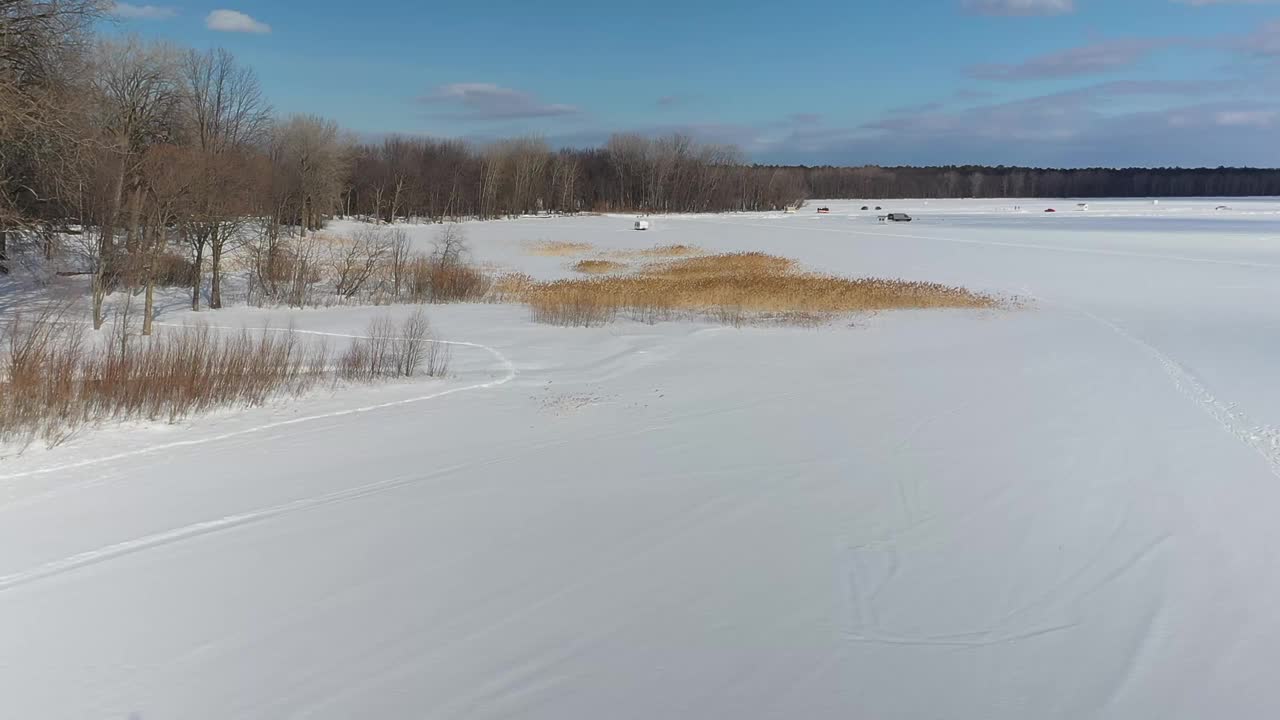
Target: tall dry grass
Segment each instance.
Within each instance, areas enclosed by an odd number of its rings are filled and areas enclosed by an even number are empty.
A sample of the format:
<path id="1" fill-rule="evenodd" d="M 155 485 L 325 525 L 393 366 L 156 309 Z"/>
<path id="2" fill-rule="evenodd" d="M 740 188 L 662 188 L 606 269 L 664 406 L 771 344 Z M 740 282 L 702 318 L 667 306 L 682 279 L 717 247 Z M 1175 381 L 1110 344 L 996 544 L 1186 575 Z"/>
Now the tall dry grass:
<path id="1" fill-rule="evenodd" d="M 621 315 L 648 322 L 689 317 L 704 317 L 734 325 L 762 321 L 814 324 L 838 314 L 877 310 L 931 308 L 989 308 L 998 305 L 993 298 L 961 288 L 933 283 L 874 278 L 854 279 L 797 271 L 793 260 L 759 253 L 739 253 L 689 258 L 655 265 L 637 274 L 562 280 L 531 284 L 523 290 L 523 299 L 531 308 L 535 320 L 554 324 L 589 326 L 608 322 Z"/>
<path id="2" fill-rule="evenodd" d="M 669 258 L 678 258 L 689 257 L 703 254 L 702 250 L 694 246 L 679 244 L 671 244 L 636 250 L 620 250 L 612 253 L 615 257 L 628 258 L 652 259 Z"/>
<path id="3" fill-rule="evenodd" d="M 82 428 L 109 420 L 175 420 L 219 408 L 257 406 L 273 398 L 298 396 L 325 382 L 369 382 L 393 376 L 444 375 L 448 365 L 447 347 L 433 340 L 425 315 L 419 312 L 398 327 L 387 319 L 376 321 L 367 338 L 358 339 L 332 364 L 326 345 L 306 343 L 291 328 L 226 333 L 204 326 L 164 328 L 149 338 L 132 334 L 127 317 L 116 322 L 107 337 L 90 338 L 84 325 L 63 321 L 62 314 L 52 310 L 13 318 L 4 330 L 0 350 L 0 442 L 24 444 L 38 440 L 56 446 Z"/>
<path id="4" fill-rule="evenodd" d="M 580 273 L 592 275 L 609 274 L 621 272 L 627 268 L 626 264 L 609 260 L 597 259 L 586 259 L 573 264 L 572 269 Z"/>
<path id="5" fill-rule="evenodd" d="M 540 241 L 526 243 L 525 247 L 528 252 L 533 255 L 553 257 L 566 257 L 570 256 L 588 254 L 594 251 L 594 246 L 587 243 L 556 241 Z"/>

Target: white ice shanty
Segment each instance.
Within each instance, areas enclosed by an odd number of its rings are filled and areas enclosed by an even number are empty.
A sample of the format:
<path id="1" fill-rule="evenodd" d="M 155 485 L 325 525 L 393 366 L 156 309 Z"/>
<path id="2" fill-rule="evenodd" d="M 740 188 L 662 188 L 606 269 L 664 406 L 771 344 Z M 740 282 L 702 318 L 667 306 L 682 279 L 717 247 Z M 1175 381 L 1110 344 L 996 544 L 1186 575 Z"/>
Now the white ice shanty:
<path id="1" fill-rule="evenodd" d="M 646 220 L 637 219 L 634 224 L 634 230 L 639 231 L 649 230 L 649 222 Z"/>

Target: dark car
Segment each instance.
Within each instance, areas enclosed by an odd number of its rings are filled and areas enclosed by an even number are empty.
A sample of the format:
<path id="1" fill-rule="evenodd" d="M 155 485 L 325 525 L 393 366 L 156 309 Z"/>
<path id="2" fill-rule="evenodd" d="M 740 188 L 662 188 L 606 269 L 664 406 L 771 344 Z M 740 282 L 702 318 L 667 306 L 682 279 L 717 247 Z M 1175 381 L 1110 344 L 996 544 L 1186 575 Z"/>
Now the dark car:
<path id="1" fill-rule="evenodd" d="M 905 213 L 891 213 L 887 215 L 887 220 L 894 222 L 911 222 L 912 220 L 911 216 Z"/>
<path id="2" fill-rule="evenodd" d="M 862 211 L 866 211 L 870 209 L 869 207 L 864 205 L 861 208 Z"/>

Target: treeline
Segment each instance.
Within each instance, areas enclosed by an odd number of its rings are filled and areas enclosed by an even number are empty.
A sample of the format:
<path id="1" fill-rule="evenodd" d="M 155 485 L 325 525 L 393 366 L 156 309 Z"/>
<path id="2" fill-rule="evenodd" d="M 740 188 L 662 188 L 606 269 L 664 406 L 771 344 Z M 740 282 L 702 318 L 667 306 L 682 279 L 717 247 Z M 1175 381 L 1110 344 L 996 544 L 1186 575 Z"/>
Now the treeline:
<path id="1" fill-rule="evenodd" d="M 802 168 L 804 190 L 808 197 L 838 199 L 884 198 L 1151 197 L 1280 196 L 1280 170 L 1244 168 L 1191 169 L 1171 168 L 1125 168 L 1050 169 L 1018 167 L 947 166 L 941 167 L 810 167 Z"/>
<path id="2" fill-rule="evenodd" d="M 731 146 L 698 143 L 683 135 L 652 139 L 632 134 L 614 135 L 602 148 L 554 150 L 540 138 L 512 139 L 477 148 L 459 141 L 396 137 L 355 148 L 349 188 L 343 202 L 344 212 L 378 218 L 491 218 L 537 212 L 625 211 L 662 212 L 700 212 L 780 209 L 804 197 L 803 172 L 799 169 L 747 165 L 739 149 Z"/>

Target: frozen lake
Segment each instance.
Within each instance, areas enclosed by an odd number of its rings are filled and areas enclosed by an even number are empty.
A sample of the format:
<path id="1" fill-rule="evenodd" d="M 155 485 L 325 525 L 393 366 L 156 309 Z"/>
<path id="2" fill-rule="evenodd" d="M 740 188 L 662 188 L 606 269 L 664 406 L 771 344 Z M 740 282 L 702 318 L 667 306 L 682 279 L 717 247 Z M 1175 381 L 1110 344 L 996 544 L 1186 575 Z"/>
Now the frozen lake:
<path id="1" fill-rule="evenodd" d="M 650 217 L 650 231 L 632 231 L 632 216 L 525 219 L 464 225 L 477 261 L 543 278 L 569 277 L 572 260 L 658 245 L 687 244 L 712 252 L 762 251 L 797 259 L 808 270 L 942 282 L 1024 299 L 1020 310 L 879 313 L 815 328 L 618 323 L 590 330 L 536 325 L 519 305 L 428 307 L 440 336 L 456 342 L 453 379 L 324 392 L 299 401 L 165 426 L 138 424 L 83 433 L 62 446 L 0 460 L 0 715 L 37 718 L 918 718 L 1077 718 L 1272 717 L 1280 708 L 1280 521 L 1280 199 L 1148 201 L 942 201 L 812 201 L 797 213 Z M 318 333 L 355 334 L 384 309 L 262 310 L 240 307 L 204 316 L 225 326 L 288 322 Z M 591 245 L 572 257 L 531 254 L 539 241 Z M 878 223 L 885 212 L 910 212 L 913 223 Z M 437 228 L 409 228 L 425 248 Z"/>

